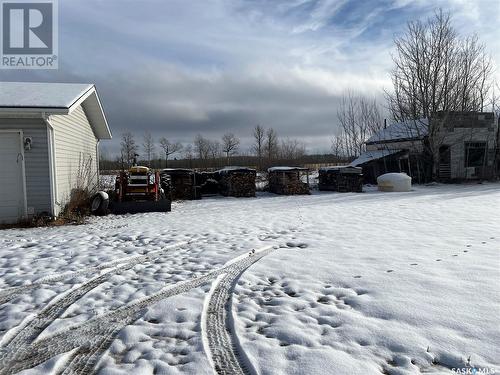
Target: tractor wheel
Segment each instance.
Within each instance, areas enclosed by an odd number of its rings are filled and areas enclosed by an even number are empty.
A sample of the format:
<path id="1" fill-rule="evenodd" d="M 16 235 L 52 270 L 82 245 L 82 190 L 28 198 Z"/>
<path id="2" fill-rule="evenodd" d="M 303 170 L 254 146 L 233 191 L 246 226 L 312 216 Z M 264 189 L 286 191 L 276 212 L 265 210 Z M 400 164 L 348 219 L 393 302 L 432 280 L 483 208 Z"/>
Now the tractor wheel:
<path id="1" fill-rule="evenodd" d="M 109 197 L 107 193 L 101 191 L 94 195 L 92 199 L 91 204 L 91 213 L 97 216 L 104 216 L 108 214 Z"/>

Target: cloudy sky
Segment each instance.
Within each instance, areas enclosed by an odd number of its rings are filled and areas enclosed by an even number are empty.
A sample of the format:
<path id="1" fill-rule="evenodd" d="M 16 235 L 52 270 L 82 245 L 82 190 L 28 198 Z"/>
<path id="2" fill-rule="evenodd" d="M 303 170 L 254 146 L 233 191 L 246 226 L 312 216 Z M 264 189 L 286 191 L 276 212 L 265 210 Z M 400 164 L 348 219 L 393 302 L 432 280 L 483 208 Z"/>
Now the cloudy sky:
<path id="1" fill-rule="evenodd" d="M 281 136 L 299 138 L 307 144 L 309 151 L 327 151 L 336 127 L 336 113 L 340 97 L 348 88 L 383 100 L 383 89 L 390 89 L 389 73 L 393 38 L 404 30 L 407 21 L 430 16 L 438 6 L 453 13 L 455 26 L 462 33 L 476 32 L 492 54 L 496 64 L 500 61 L 500 0 L 203 0 L 59 0 L 59 71 L 0 71 L 0 81 L 22 80 L 96 83 L 115 139 L 105 146 L 110 154 L 118 150 L 121 132 L 132 131 L 140 141 L 145 131 L 186 143 L 199 133 L 215 139 L 230 130 L 242 138 L 244 147 L 248 146 L 253 126 L 257 124 L 275 128 Z"/>

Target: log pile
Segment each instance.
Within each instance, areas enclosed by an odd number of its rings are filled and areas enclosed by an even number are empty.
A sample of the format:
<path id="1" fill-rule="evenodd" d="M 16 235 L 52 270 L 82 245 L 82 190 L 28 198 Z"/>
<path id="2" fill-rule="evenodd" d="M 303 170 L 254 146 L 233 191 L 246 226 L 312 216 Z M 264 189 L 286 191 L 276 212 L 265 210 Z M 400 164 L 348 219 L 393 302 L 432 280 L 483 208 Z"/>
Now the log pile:
<path id="1" fill-rule="evenodd" d="M 219 171 L 220 178 L 219 182 L 220 192 L 223 196 L 242 197 L 255 197 L 256 191 L 256 186 L 255 182 L 256 178 L 256 171 L 252 169 L 242 168 L 241 169 L 223 170 Z"/>
<path id="2" fill-rule="evenodd" d="M 353 192 L 362 192 L 363 180 L 362 169 L 357 167 L 335 167 L 333 168 L 323 168 L 319 170 L 319 183 L 318 188 L 322 191 Z"/>
<path id="3" fill-rule="evenodd" d="M 310 188 L 308 183 L 302 181 L 301 175 L 308 172 L 301 169 L 291 169 L 287 170 L 283 169 L 276 170 L 272 168 L 268 170 L 269 191 L 276 194 L 285 195 L 297 195 L 310 194 Z"/>

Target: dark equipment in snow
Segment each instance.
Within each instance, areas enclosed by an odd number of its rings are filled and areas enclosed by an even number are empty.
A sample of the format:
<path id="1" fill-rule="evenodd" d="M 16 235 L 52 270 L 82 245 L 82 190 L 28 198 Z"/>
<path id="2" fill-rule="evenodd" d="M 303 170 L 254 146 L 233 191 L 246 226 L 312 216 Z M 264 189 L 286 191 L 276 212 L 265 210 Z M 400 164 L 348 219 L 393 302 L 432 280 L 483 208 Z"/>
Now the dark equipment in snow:
<path id="1" fill-rule="evenodd" d="M 160 172 L 160 176 L 162 184 L 162 188 L 166 191 L 168 191 L 172 200 L 192 200 L 201 198 L 200 189 L 196 172 L 190 169 L 164 169 Z"/>
<path id="2" fill-rule="evenodd" d="M 319 190 L 324 191 L 349 192 L 362 192 L 363 180 L 362 168 L 349 166 L 341 166 L 337 167 L 327 167 L 319 169 L 319 181 L 318 186 Z"/>
<path id="3" fill-rule="evenodd" d="M 127 171 L 123 171 L 116 177 L 115 188 L 113 195 L 114 199 L 110 201 L 109 209 L 116 214 L 151 212 L 166 212 L 171 211 L 171 201 L 166 195 L 160 185 L 160 173 L 151 171 L 149 168 L 141 166 L 133 166 Z"/>
<path id="4" fill-rule="evenodd" d="M 196 176 L 200 189 L 201 195 L 208 196 L 213 196 L 219 194 L 219 177 L 218 173 L 214 172 L 202 171 L 204 172 L 196 172 Z"/>

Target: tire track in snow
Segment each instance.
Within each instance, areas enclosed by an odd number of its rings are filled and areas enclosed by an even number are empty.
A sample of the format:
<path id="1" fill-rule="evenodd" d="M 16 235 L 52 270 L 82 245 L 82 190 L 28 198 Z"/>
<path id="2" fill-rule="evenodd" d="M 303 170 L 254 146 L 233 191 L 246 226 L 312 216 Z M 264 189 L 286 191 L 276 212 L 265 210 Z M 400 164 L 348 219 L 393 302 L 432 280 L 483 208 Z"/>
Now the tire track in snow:
<path id="1" fill-rule="evenodd" d="M 10 352 L 15 355 L 19 349 L 31 343 L 57 318 L 63 314 L 66 309 L 86 294 L 113 276 L 130 269 L 139 264 L 145 264 L 154 260 L 161 256 L 162 253 L 175 247 L 186 245 L 188 243 L 180 243 L 155 251 L 153 254 L 149 253 L 143 256 L 135 257 L 127 263 L 108 271 L 76 288 L 74 288 L 63 294 L 61 298 L 56 297 L 55 301 L 44 308 L 21 328 L 10 337 L 6 339 L 4 338 L 2 348 L 0 348 L 0 356 L 3 356 L 5 352 Z"/>
<path id="2" fill-rule="evenodd" d="M 183 281 L 167 287 L 152 295 L 80 324 L 75 325 L 46 338 L 41 339 L 29 344 L 17 347 L 12 350 L 2 352 L 0 358 L 0 375 L 7 375 L 14 374 L 23 370 L 35 367 L 60 354 L 66 353 L 78 348 L 71 358 L 63 373 L 68 374 L 88 374 L 93 372 L 97 363 L 120 330 L 140 318 L 145 308 L 166 298 L 186 292 L 194 288 L 202 286 L 221 274 L 230 273 L 234 268 L 239 273 L 270 252 L 273 248 L 267 247 L 252 256 L 245 254 L 237 258 L 220 268 L 195 279 Z"/>
<path id="3" fill-rule="evenodd" d="M 204 312 L 202 316 L 202 330 L 204 330 L 204 345 L 211 364 L 216 374 L 225 375 L 244 375 L 256 373 L 254 370 L 249 368 L 250 364 L 245 362 L 239 352 L 239 347 L 234 330 L 234 326 L 231 321 L 231 297 L 236 282 L 244 271 L 257 261 L 271 252 L 274 248 L 268 248 L 255 254 L 227 269 L 212 286 Z"/>
<path id="4" fill-rule="evenodd" d="M 122 259 L 105 263 L 92 267 L 85 267 L 84 270 L 52 275 L 44 277 L 33 283 L 17 287 L 8 288 L 0 291 L 0 305 L 5 303 L 20 295 L 37 288 L 43 285 L 56 283 L 68 279 L 80 276 L 92 275 L 99 271 L 110 268 L 115 269 L 129 264 L 133 264 L 135 265 L 150 260 L 152 256 L 158 255 L 170 249 L 190 244 L 194 241 L 190 241 L 188 242 L 181 242 L 170 245 L 158 250 L 154 250 L 142 255 L 133 256 L 126 259 Z"/>

